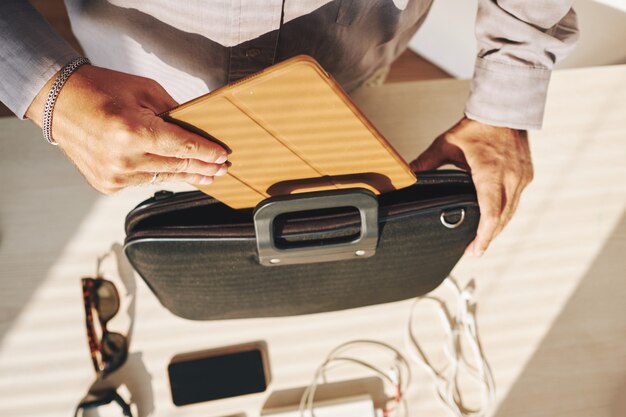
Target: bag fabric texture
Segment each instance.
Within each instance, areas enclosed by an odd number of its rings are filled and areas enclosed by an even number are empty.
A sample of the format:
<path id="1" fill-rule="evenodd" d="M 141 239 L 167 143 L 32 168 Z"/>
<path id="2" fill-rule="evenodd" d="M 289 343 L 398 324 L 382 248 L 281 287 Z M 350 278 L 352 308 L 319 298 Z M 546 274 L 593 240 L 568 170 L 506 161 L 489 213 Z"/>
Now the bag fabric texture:
<path id="1" fill-rule="evenodd" d="M 425 294 L 436 288 L 452 270 L 475 235 L 480 215 L 474 188 L 469 175 L 462 170 L 417 172 L 417 182 L 412 186 L 373 197 L 377 200 L 377 232 L 374 255 L 365 257 L 353 256 L 340 260 L 303 263 L 271 266 L 261 265 L 255 225 L 255 209 L 235 210 L 198 191 L 178 193 L 159 192 L 133 209 L 126 218 L 125 252 L 131 263 L 165 307 L 180 317 L 196 320 L 209 320 L 287 316 L 334 311 L 403 300 Z M 285 253 L 297 253 L 303 248 L 343 245 L 348 248 L 365 226 L 358 210 L 351 207 L 333 207 L 283 214 L 272 219 L 272 242 Z M 309 198 L 317 193 L 290 196 L 291 200 Z"/>

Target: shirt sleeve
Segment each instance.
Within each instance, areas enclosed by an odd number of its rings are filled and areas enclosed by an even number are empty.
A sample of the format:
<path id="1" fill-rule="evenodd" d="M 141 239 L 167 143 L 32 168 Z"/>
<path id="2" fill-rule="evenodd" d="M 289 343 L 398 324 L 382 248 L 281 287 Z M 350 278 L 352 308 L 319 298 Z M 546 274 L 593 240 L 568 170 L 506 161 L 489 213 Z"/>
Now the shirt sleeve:
<path id="1" fill-rule="evenodd" d="M 573 48 L 578 38 L 578 30 L 576 14 L 572 8 L 572 0 L 479 0 L 476 24 L 476 35 L 478 42 L 478 54 L 465 113 L 468 118 L 492 125 L 521 129 L 541 129 L 547 92 L 551 71 L 555 63 L 569 53 Z"/>
<path id="2" fill-rule="evenodd" d="M 26 111 L 36 96 L 50 78 L 66 64 L 80 55 L 57 34 L 27 0 L 1 0 L 0 8 L 0 100 L 19 117 L 23 119 Z"/>

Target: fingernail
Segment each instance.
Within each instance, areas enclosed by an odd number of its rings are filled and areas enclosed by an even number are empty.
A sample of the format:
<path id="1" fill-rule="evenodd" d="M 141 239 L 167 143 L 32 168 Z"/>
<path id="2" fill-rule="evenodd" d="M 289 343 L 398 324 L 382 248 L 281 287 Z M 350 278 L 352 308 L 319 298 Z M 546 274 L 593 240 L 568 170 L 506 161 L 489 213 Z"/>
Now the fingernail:
<path id="1" fill-rule="evenodd" d="M 228 160 L 228 156 L 225 154 L 223 154 L 215 160 L 215 163 L 220 164 L 221 164 L 225 162 Z"/>
<path id="2" fill-rule="evenodd" d="M 221 176 L 225 175 L 228 169 L 229 168 L 225 165 L 224 165 L 213 175 L 217 176 Z"/>
<path id="3" fill-rule="evenodd" d="M 199 183 L 203 185 L 207 185 L 212 183 L 213 182 L 213 178 L 211 177 L 202 177 Z"/>
<path id="4" fill-rule="evenodd" d="M 484 250 L 479 248 L 478 246 L 475 246 L 473 250 L 474 256 L 479 257 L 480 257 L 484 254 Z"/>

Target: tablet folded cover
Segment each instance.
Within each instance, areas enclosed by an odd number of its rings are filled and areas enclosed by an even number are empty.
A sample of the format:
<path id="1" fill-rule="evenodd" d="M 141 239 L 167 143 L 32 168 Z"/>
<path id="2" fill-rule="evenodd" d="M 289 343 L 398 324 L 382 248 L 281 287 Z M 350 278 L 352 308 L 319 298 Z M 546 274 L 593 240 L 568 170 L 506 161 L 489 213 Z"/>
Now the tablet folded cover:
<path id="1" fill-rule="evenodd" d="M 184 104 L 162 115 L 169 121 L 176 123 L 222 143 L 230 150 L 229 160 L 232 164 L 227 175 L 215 178 L 211 185 L 195 187 L 234 208 L 248 208 L 271 196 L 326 189 L 363 187 L 377 194 L 409 186 L 415 182 L 415 177 L 406 163 L 361 113 L 333 79 L 310 57 L 298 56 Z"/>

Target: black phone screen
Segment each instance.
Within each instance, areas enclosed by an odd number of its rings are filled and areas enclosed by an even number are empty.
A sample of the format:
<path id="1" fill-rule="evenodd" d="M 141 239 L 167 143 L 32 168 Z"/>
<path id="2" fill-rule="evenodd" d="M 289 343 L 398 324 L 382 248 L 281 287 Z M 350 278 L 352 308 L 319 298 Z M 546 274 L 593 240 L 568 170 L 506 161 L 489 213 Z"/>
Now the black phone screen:
<path id="1" fill-rule="evenodd" d="M 266 391 L 267 386 L 267 379 L 265 373 L 263 353 L 258 349 L 243 351 L 170 363 L 168 370 L 173 402 L 178 406 L 219 399 Z"/>

